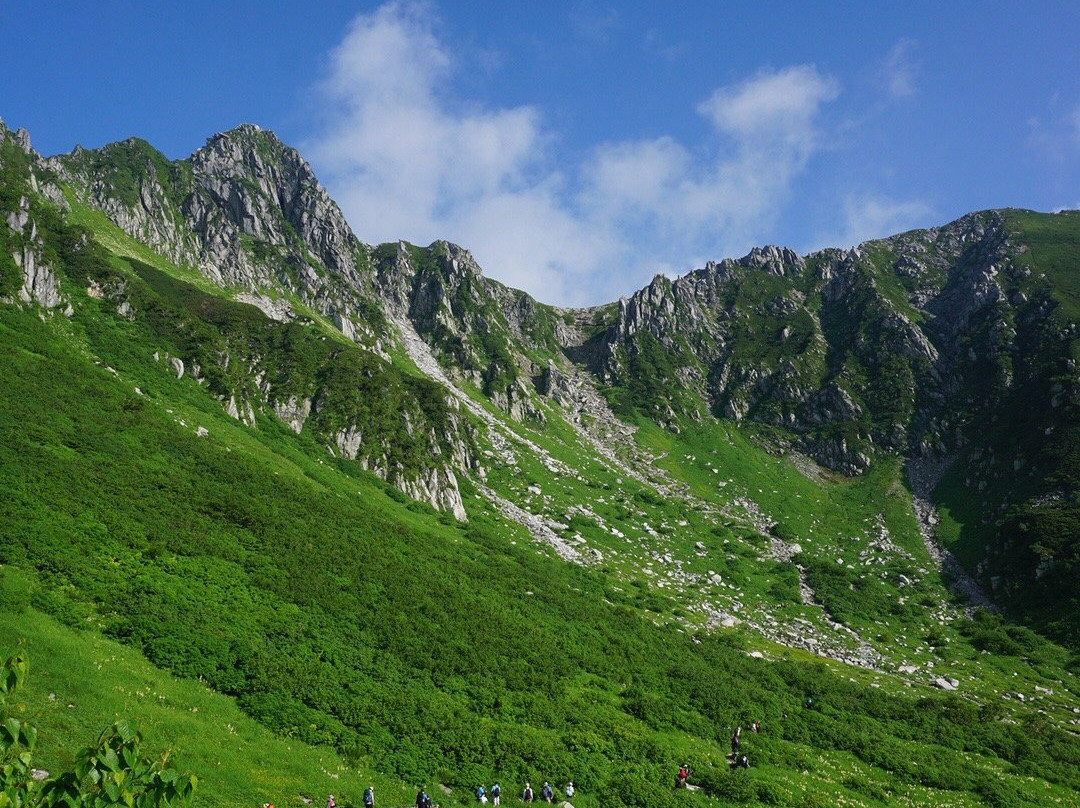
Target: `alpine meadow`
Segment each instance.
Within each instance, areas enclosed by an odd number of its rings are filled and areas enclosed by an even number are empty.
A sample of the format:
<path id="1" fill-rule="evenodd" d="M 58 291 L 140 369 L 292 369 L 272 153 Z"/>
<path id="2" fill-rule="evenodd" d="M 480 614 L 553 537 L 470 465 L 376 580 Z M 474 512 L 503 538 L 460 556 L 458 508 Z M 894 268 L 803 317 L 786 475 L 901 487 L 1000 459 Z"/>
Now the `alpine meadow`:
<path id="1" fill-rule="evenodd" d="M 8 659 L 0 689 L 0 806 L 323 805 L 358 806 L 372 784 L 380 806 L 410 806 L 421 789 L 444 807 L 477 803 L 476 786 L 500 783 L 507 806 L 548 781 L 577 808 L 728 806 L 1067 806 L 1080 804 L 1080 211 L 984 210 L 932 228 L 806 255 L 768 245 L 647 286 L 616 302 L 590 308 L 557 308 L 487 278 L 464 246 L 362 243 L 300 153 L 253 124 L 215 135 L 187 159 L 171 160 L 138 138 L 46 158 L 0 122 L 0 649 Z"/>

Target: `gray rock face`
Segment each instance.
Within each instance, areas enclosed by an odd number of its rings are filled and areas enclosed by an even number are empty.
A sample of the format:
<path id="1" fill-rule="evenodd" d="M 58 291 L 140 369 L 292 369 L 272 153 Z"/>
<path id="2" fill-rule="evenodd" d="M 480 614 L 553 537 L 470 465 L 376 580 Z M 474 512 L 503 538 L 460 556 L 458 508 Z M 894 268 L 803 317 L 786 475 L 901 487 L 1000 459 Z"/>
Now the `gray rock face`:
<path id="1" fill-rule="evenodd" d="M 783 277 L 788 275 L 802 273 L 805 269 L 805 262 L 803 258 L 790 249 L 773 246 L 767 246 L 760 248 L 756 247 L 746 256 L 738 261 L 740 265 L 763 270 L 771 274 Z"/>
<path id="2" fill-rule="evenodd" d="M 287 300 L 281 299 L 274 299 L 264 294 L 257 294 L 249 292 L 241 292 L 234 297 L 238 302 L 247 303 L 256 307 L 271 319 L 280 322 L 287 322 L 293 320 L 295 316 L 292 305 Z M 339 329 L 344 330 L 342 326 L 335 322 Z M 351 334 L 345 334 L 351 338 Z"/>
<path id="3" fill-rule="evenodd" d="M 533 326 L 543 307 L 528 296 L 485 278 L 471 254 L 457 245 L 439 241 L 422 250 L 399 242 L 393 255 L 386 255 L 376 262 L 376 282 L 393 320 L 407 320 L 411 328 L 428 344 L 446 372 L 458 383 L 468 383 L 481 389 L 496 406 L 516 420 L 544 420 L 544 415 L 537 403 L 537 394 L 528 381 L 541 373 L 526 356 L 527 349 L 537 347 Z M 549 347 L 554 346 L 557 326 L 550 331 Z"/>
<path id="4" fill-rule="evenodd" d="M 757 247 L 741 259 L 711 263 L 676 280 L 660 276 L 628 298 L 599 309 L 557 310 L 485 277 L 468 250 L 440 241 L 422 250 L 403 243 L 371 249 L 360 243 L 305 161 L 272 134 L 247 125 L 213 137 L 186 161 L 170 162 L 146 144 L 134 140 L 41 162 L 24 132 L 4 135 L 132 236 L 180 264 L 189 264 L 277 321 L 299 319 L 310 309 L 352 339 L 385 357 L 383 342 L 406 341 L 401 323 L 425 342 L 450 387 L 474 387 L 515 421 L 540 421 L 556 406 L 573 422 L 594 420 L 595 381 L 626 387 L 646 370 L 649 386 L 636 404 L 663 426 L 676 431 L 682 418 L 751 420 L 782 429 L 783 440 L 832 470 L 857 475 L 882 451 L 939 457 L 971 440 L 972 388 L 989 401 L 1020 388 L 1024 371 L 1020 347 L 1046 323 L 1054 302 L 1017 283 L 1026 270 L 998 212 L 974 214 L 940 228 L 908 233 L 848 250 L 825 250 L 805 257 L 777 246 Z M 363 426 L 337 423 L 323 436 L 332 451 L 359 458 L 420 498 L 453 508 L 457 474 L 474 467 L 465 440 L 436 441 L 442 449 L 419 475 L 402 475 L 369 444 Z M 8 231 L 18 234 L 13 259 L 24 275 L 19 298 L 53 308 L 64 304 L 56 275 L 44 263 L 33 220 L 25 205 L 6 214 Z M 221 394 L 222 407 L 245 423 L 255 423 L 254 407 L 273 412 L 298 432 L 318 405 L 288 396 L 278 401 L 264 383 L 252 389 Z M 1074 367 L 1044 395 L 1055 408 L 1068 408 L 1078 389 Z M 37 169 L 28 179 L 38 193 L 63 205 L 60 187 Z M 122 290 L 101 289 L 122 317 L 139 317 Z M 1054 577 L 1046 565 L 1039 578 Z"/>
<path id="5" fill-rule="evenodd" d="M 243 247 L 244 236 L 291 253 L 300 244 L 309 249 L 321 267 L 354 286 L 362 282 L 355 263 L 361 247 L 335 203 L 330 198 L 305 161 L 294 150 L 284 146 L 272 133 L 264 133 L 256 126 L 245 125 L 226 133 L 216 135 L 192 155 L 193 189 L 181 207 L 187 226 L 199 237 L 204 269 L 226 282 L 250 287 L 284 281 L 280 273 L 270 274 L 275 267 L 263 265 Z M 296 278 L 287 279 L 315 300 L 326 278 L 320 278 L 318 270 L 298 258 L 299 266 L 294 267 Z"/>
<path id="6" fill-rule="evenodd" d="M 827 250 L 805 257 L 778 247 L 756 248 L 741 259 L 711 263 L 674 281 L 658 275 L 648 286 L 620 302 L 608 329 L 576 352 L 603 382 L 627 387 L 642 362 L 651 366 L 656 388 L 640 407 L 670 429 L 675 417 L 701 418 L 704 412 L 735 420 L 751 419 L 789 430 L 797 447 L 827 468 L 852 475 L 867 469 L 878 449 L 893 452 L 942 452 L 965 439 L 958 428 L 971 406 L 967 390 L 989 384 L 1001 394 L 1015 385 L 1014 346 L 1021 330 L 1046 317 L 1051 307 L 1036 309 L 1026 294 L 1015 292 L 1021 248 L 1009 243 L 1000 212 L 971 214 L 945 227 L 912 232 L 850 250 Z M 584 322 L 601 315 L 596 311 L 578 317 Z"/>
<path id="7" fill-rule="evenodd" d="M 13 237 L 14 248 L 12 254 L 13 261 L 22 274 L 22 284 L 17 296 L 23 303 L 30 304 L 35 303 L 47 309 L 55 308 L 67 303 L 60 291 L 59 283 L 53 270 L 40 259 L 43 245 L 36 223 L 30 213 L 29 201 L 25 196 L 19 199 L 18 208 L 7 215 L 6 223 Z"/>
<path id="8" fill-rule="evenodd" d="M 461 497 L 456 476 L 450 468 L 430 468 L 427 473 L 408 480 L 392 480 L 404 493 L 419 501 L 426 502 L 438 510 L 450 511 L 459 521 L 466 521 L 467 515 Z"/>
<path id="9" fill-rule="evenodd" d="M 302 431 L 304 424 L 311 413 L 312 403 L 311 399 L 306 398 L 298 400 L 295 396 L 284 400 L 276 400 L 271 403 L 276 415 L 297 434 Z M 355 451 L 351 457 L 355 458 Z"/>
<path id="10" fill-rule="evenodd" d="M 89 204 L 99 209 L 130 236 L 152 247 L 176 264 L 193 266 L 218 284 L 246 288 L 250 301 L 276 319 L 292 316 L 290 305 L 267 296 L 262 290 L 282 290 L 297 295 L 319 313 L 333 319 L 349 337 L 372 342 L 379 334 L 358 332 L 353 312 L 365 309 L 371 295 L 370 276 L 359 267 L 367 253 L 305 161 L 296 152 L 256 126 L 245 125 L 213 137 L 186 161 L 171 163 L 142 141 L 129 140 L 92 152 L 83 149 L 47 162 Z M 115 164 L 129 165 L 137 187 L 120 190 Z"/>

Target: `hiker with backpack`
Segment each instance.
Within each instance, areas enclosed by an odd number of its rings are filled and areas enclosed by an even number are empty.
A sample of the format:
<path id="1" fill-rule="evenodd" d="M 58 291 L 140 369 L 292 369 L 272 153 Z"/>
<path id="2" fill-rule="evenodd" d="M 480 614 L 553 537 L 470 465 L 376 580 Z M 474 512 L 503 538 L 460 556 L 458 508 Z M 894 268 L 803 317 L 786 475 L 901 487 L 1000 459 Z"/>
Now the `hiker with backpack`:
<path id="1" fill-rule="evenodd" d="M 488 801 L 485 788 L 483 784 L 479 784 L 477 788 L 475 793 L 478 801 L 482 804 L 486 804 Z"/>
<path id="2" fill-rule="evenodd" d="M 374 808 L 375 804 L 374 793 L 374 787 L 370 784 L 365 791 L 362 800 L 364 808 Z"/>
<path id="3" fill-rule="evenodd" d="M 498 781 L 492 785 L 490 792 L 492 800 L 492 804 L 496 806 L 500 805 L 501 795 L 501 789 Z"/>
<path id="4" fill-rule="evenodd" d="M 530 783 L 526 782 L 522 797 L 523 801 L 527 803 L 532 803 L 534 800 L 534 794 L 532 789 Z"/>
<path id="5" fill-rule="evenodd" d="M 432 801 L 422 785 L 421 788 L 416 797 L 416 808 L 432 808 Z"/>
<path id="6" fill-rule="evenodd" d="M 553 789 L 549 782 L 544 782 L 541 793 L 541 797 L 546 803 L 551 804 L 553 801 L 554 794 Z"/>
<path id="7" fill-rule="evenodd" d="M 688 763 L 684 763 L 679 767 L 676 779 L 676 788 L 685 788 L 687 785 L 687 781 L 691 771 Z"/>

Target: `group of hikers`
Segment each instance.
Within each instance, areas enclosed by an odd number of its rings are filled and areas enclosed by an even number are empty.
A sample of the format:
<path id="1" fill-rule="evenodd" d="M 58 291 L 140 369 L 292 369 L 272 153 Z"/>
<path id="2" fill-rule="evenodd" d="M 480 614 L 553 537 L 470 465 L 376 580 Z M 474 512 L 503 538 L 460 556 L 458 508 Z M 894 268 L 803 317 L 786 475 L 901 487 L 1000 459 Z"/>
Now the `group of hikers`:
<path id="1" fill-rule="evenodd" d="M 730 769 L 745 768 L 751 768 L 748 756 L 740 753 L 741 743 L 741 731 L 742 727 L 738 727 L 731 737 L 731 753 L 727 757 Z M 676 788 L 688 788 L 688 778 L 694 773 L 687 762 L 679 766 L 675 781 Z M 750 731 L 756 733 L 760 732 L 761 724 L 758 720 L 750 724 Z"/>
<path id="2" fill-rule="evenodd" d="M 731 754 L 727 756 L 730 768 L 751 768 L 747 755 L 740 753 L 742 728 L 740 725 L 731 736 Z M 497 781 L 488 790 L 482 783 L 477 786 L 474 793 L 479 803 L 497 806 L 501 805 L 501 786 Z M 679 767 L 675 782 L 676 788 L 686 788 L 693 771 L 688 764 L 684 763 Z M 540 800 L 549 804 L 553 803 L 555 798 L 555 788 L 546 780 L 541 788 L 539 796 Z M 416 797 L 416 808 L 433 808 L 433 801 L 422 785 Z M 362 802 L 364 808 L 375 808 L 374 786 L 368 786 L 363 795 Z M 530 783 L 526 782 L 520 798 L 525 803 L 534 803 L 536 796 Z M 567 800 L 572 798 L 576 792 L 572 781 L 568 781 L 562 790 Z M 758 720 L 750 724 L 750 731 L 756 733 L 760 731 L 761 724 Z M 337 808 L 334 796 L 330 794 L 326 808 Z M 272 804 L 264 804 L 263 808 L 273 808 Z"/>
<path id="3" fill-rule="evenodd" d="M 483 784 L 479 784 L 474 791 L 477 800 L 482 804 L 490 803 L 494 806 L 501 806 L 501 786 L 497 781 L 488 790 Z M 553 803 L 555 798 L 555 788 L 546 780 L 540 790 L 539 796 L 540 800 L 549 804 Z M 433 808 L 433 801 L 422 785 L 416 797 L 416 808 Z M 530 782 L 526 782 L 520 798 L 527 803 L 532 803 L 537 799 Z M 373 790 L 370 786 L 364 797 L 364 808 L 374 808 L 374 801 Z M 573 798 L 575 791 L 573 781 L 568 781 L 563 788 L 563 793 L 567 799 Z M 335 808 L 335 806 L 328 804 L 327 808 Z M 371 802 L 367 800 L 371 791 Z"/>
<path id="4" fill-rule="evenodd" d="M 731 753 L 728 757 L 731 768 L 750 768 L 749 758 L 744 754 L 740 754 L 741 738 L 741 727 L 738 727 L 731 738 Z M 751 726 L 751 731 L 755 733 L 760 731 L 760 722 L 755 721 Z"/>
<path id="5" fill-rule="evenodd" d="M 499 805 L 501 797 L 501 786 L 496 782 L 491 788 L 489 793 L 482 784 L 478 785 L 475 791 L 476 799 L 483 804 L 488 803 L 488 794 L 490 794 L 492 805 Z M 555 791 L 553 786 L 546 780 L 540 790 L 540 799 L 549 804 L 554 801 Z M 535 793 L 530 783 L 526 782 L 521 799 L 527 803 L 535 802 Z M 563 792 L 567 799 L 573 797 L 575 790 L 573 782 L 569 780 L 563 788 Z"/>

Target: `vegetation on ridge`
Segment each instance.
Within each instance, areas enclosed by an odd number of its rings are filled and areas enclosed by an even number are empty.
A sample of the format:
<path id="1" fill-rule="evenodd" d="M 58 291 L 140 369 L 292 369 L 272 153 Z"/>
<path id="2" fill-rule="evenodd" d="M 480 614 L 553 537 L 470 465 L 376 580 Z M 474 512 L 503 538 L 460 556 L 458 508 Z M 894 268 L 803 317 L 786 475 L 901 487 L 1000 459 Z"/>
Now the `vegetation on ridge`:
<path id="1" fill-rule="evenodd" d="M 441 389 L 299 319 L 285 325 L 183 279 L 179 269 L 112 254 L 43 200 L 33 200 L 42 252 L 73 308 L 69 318 L 30 306 L 0 305 L 0 489 L 2 630 L 41 635 L 47 614 L 78 631 L 57 642 L 88 656 L 116 653 L 94 631 L 137 649 L 160 668 L 209 685 L 288 741 L 337 749 L 349 764 L 397 783 L 450 785 L 449 803 L 465 803 L 475 783 L 500 779 L 508 796 L 525 780 L 577 783 L 579 806 L 675 806 L 689 803 L 1015 805 L 1069 802 L 1080 790 L 1080 745 L 1064 724 L 1077 696 L 1060 647 L 995 617 L 958 620 L 918 538 L 897 459 L 885 458 L 852 483 L 796 458 L 774 457 L 781 427 L 752 428 L 664 411 L 665 431 L 653 425 L 649 385 L 611 389 L 628 415 L 645 414 L 626 467 L 591 448 L 554 403 L 538 402 L 545 416 L 476 436 L 476 452 L 492 459 L 482 484 L 527 509 L 590 563 L 568 564 L 534 547 L 526 530 L 500 512 L 475 479 L 460 481 L 470 520 L 461 524 L 403 496 L 325 445 L 352 413 L 406 463 L 425 460 L 399 411 L 417 405 L 434 429 L 450 417 Z M 432 281 L 433 298 L 448 293 L 447 335 L 463 337 L 477 372 L 493 369 L 491 395 L 529 368 L 495 334 L 512 330 L 504 305 L 475 275 L 455 288 L 434 247 L 409 254 Z M 755 275 L 745 285 L 759 291 L 745 345 L 759 364 L 779 359 L 784 338 L 815 346 L 812 316 L 795 317 L 789 333 L 769 276 Z M 295 433 L 266 407 L 247 426 L 225 413 L 223 398 L 259 389 L 259 376 L 286 397 L 330 400 Z M 767 625 L 872 645 L 885 659 L 879 671 L 852 668 L 772 643 Z M 641 372 L 655 371 L 657 386 L 686 398 L 686 370 L 659 335 L 642 332 Z M 833 368 L 846 379 L 874 378 L 871 359 L 850 359 L 882 332 L 852 332 Z M 742 737 L 753 768 L 729 772 L 726 754 L 733 730 L 761 720 L 763 732 Z M 671 790 L 675 766 L 690 759 L 706 795 Z M 546 308 L 535 312 L 534 361 L 543 360 L 555 322 Z M 956 675 L 955 694 L 926 687 L 933 676 Z M 742 629 L 716 630 L 717 609 L 726 609 Z M 183 379 L 154 352 L 185 359 Z M 909 661 L 919 673 L 906 681 L 890 673 Z M 298 801 L 300 786 L 281 787 L 285 805 Z M 1003 693 L 1040 693 L 1034 707 Z M 263 801 L 254 777 L 243 799 Z M 872 407 L 867 431 L 886 423 Z M 225 765 L 250 766 L 249 758 L 227 756 Z M 896 392 L 879 390 L 884 408 Z M 223 804 L 224 793 L 197 797 Z"/>

